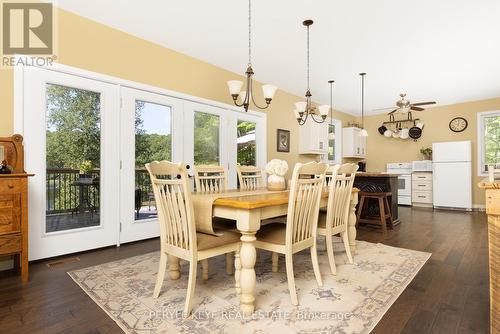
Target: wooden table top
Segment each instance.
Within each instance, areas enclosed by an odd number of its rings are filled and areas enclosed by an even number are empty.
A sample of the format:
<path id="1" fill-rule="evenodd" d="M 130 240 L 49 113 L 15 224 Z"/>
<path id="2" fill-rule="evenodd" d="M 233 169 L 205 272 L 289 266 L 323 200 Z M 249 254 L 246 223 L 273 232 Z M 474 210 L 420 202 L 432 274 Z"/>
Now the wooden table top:
<path id="1" fill-rule="evenodd" d="M 485 178 L 478 183 L 478 185 L 480 188 L 489 189 L 500 189 L 500 180 L 496 180 L 492 182 L 487 178 Z"/>
<path id="2" fill-rule="evenodd" d="M 275 206 L 288 204 L 289 194 L 289 190 L 282 191 L 284 192 L 275 193 L 252 195 L 238 196 L 236 192 L 234 197 L 229 197 L 219 198 L 214 201 L 213 205 L 217 206 L 221 206 L 248 210 L 262 208 L 271 206 Z M 355 193 L 359 192 L 359 189 L 353 188 L 352 192 Z M 324 192 L 322 197 L 328 197 L 328 192 Z"/>

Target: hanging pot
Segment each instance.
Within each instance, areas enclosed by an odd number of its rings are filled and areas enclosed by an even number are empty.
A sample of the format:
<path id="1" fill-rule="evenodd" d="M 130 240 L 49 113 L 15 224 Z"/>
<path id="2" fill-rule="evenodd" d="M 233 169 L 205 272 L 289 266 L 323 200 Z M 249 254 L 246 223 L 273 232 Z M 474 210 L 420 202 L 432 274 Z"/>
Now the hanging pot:
<path id="1" fill-rule="evenodd" d="M 378 128 L 378 132 L 382 135 L 384 135 L 384 134 L 387 129 L 388 128 L 384 125 L 383 125 Z"/>
<path id="2" fill-rule="evenodd" d="M 414 120 L 414 125 L 409 130 L 409 137 L 415 140 L 415 141 L 420 138 L 422 134 L 422 130 L 421 128 L 416 126 L 415 122 Z"/>

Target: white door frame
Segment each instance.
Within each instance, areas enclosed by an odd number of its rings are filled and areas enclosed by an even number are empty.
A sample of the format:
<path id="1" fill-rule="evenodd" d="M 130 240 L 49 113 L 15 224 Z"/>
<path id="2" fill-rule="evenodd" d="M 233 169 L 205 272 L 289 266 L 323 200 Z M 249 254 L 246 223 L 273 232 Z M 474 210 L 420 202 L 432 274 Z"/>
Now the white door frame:
<path id="1" fill-rule="evenodd" d="M 29 260 L 33 260 L 112 245 L 117 242 L 119 203 L 116 195 L 119 191 L 119 175 L 115 172 L 119 167 L 119 123 L 115 119 L 120 116 L 118 112 L 119 92 L 118 87 L 95 80 L 70 75 L 38 68 L 28 68 L 24 74 L 25 78 L 23 90 L 26 94 L 23 103 L 25 108 L 23 130 L 25 149 L 25 156 L 29 157 L 25 163 L 26 169 L 35 175 L 29 182 Z M 91 91 L 99 92 L 101 96 L 100 179 L 100 203 L 99 208 L 100 226 L 89 227 L 46 233 L 46 191 L 46 93 L 45 87 L 47 83 L 71 87 Z"/>
<path id="2" fill-rule="evenodd" d="M 55 63 L 50 66 L 46 65 L 42 66 L 29 66 L 17 65 L 14 69 L 14 132 L 25 136 L 25 92 L 24 88 L 26 71 L 32 68 L 43 69 L 57 73 L 73 75 L 84 79 L 88 79 L 110 84 L 118 87 L 126 87 L 151 93 L 163 95 L 167 97 L 182 99 L 184 103 L 193 102 L 226 110 L 229 118 L 244 119 L 246 115 L 255 117 L 263 130 L 259 131 L 257 149 L 257 166 L 264 168 L 267 158 L 267 116 L 265 113 L 253 111 L 243 112 L 241 108 L 228 104 L 219 102 L 149 85 L 127 80 L 58 63 Z M 227 135 L 227 143 L 236 142 L 236 133 Z M 232 150 L 228 150 L 228 156 L 226 162 L 230 159 L 236 159 L 236 151 Z M 119 234 L 119 224 L 117 224 L 115 242 L 118 247 L 120 245 Z M 29 169 L 31 156 L 26 155 L 26 168 L 29 173 L 34 171 Z M 33 254 L 33 250 L 30 250 L 30 260 L 42 258 L 43 257 Z M 36 191 L 35 186 L 35 182 L 30 182 L 30 192 Z M 119 88 L 117 94 L 116 101 L 119 101 Z M 234 168 L 230 168 L 230 174 L 235 172 Z M 30 201 L 30 210 L 32 210 L 32 202 Z M 24 55 L 20 55 L 16 58 L 22 58 Z M 30 227 L 32 224 L 32 218 L 30 218 Z M 120 167 L 116 165 L 116 171 Z M 116 163 L 119 164 L 119 157 Z M 45 210 L 41 213 L 45 215 Z M 119 218 L 119 213 L 115 216 Z M 117 148 L 116 152 L 121 151 Z M 29 146 L 29 143 L 24 143 Z"/>

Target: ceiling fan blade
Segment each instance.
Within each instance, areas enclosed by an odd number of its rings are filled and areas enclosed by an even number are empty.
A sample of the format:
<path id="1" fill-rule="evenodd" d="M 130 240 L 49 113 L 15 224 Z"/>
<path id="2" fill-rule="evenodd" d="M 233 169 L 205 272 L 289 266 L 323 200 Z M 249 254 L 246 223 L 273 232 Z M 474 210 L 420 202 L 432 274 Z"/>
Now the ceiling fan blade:
<path id="1" fill-rule="evenodd" d="M 386 110 L 394 108 L 395 107 L 387 107 L 385 108 L 373 109 L 373 111 L 377 111 Z"/>
<path id="2" fill-rule="evenodd" d="M 416 107 L 412 105 L 411 108 L 411 110 L 422 111 L 426 109 L 420 107 Z"/>
<path id="3" fill-rule="evenodd" d="M 434 101 L 427 101 L 429 102 L 425 102 L 413 103 L 410 105 L 414 106 L 418 106 L 425 105 L 436 104 L 436 102 Z"/>

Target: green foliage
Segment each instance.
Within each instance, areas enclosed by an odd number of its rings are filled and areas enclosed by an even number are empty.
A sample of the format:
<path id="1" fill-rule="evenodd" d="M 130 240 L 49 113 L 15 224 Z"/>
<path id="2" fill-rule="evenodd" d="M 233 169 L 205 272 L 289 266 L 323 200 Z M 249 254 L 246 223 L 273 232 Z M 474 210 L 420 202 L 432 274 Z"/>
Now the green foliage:
<path id="1" fill-rule="evenodd" d="M 219 164 L 219 117 L 208 113 L 196 112 L 194 118 L 194 160 L 195 164 Z"/>
<path id="2" fill-rule="evenodd" d="M 432 149 L 431 147 L 423 148 L 423 146 L 420 150 L 420 153 L 425 156 L 427 157 L 431 157 L 432 155 Z"/>
<path id="3" fill-rule="evenodd" d="M 245 143 L 241 143 L 237 145 L 237 164 L 244 165 L 255 166 L 256 162 L 256 145 L 255 141 L 250 141 Z M 238 121 L 237 126 L 237 137 L 239 138 L 253 132 L 255 134 L 256 124 L 252 122 L 242 121 Z"/>
<path id="4" fill-rule="evenodd" d="M 497 164 L 500 163 L 500 115 L 495 117 L 490 117 L 486 118 L 484 123 L 485 129 L 485 152 L 484 163 L 487 165 Z"/>
<path id="5" fill-rule="evenodd" d="M 92 163 L 90 160 L 85 160 L 80 164 L 79 169 L 81 174 L 90 174 L 93 168 Z"/>

